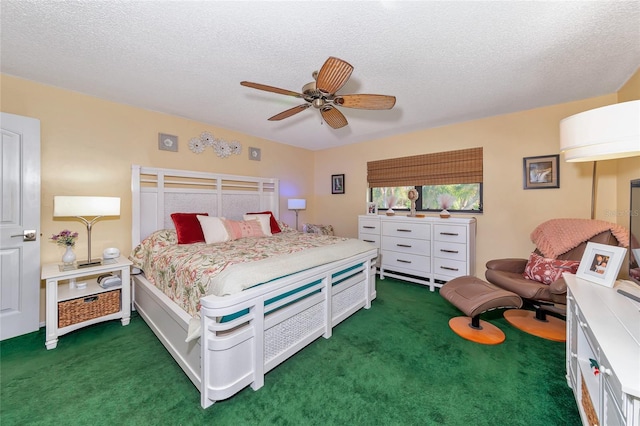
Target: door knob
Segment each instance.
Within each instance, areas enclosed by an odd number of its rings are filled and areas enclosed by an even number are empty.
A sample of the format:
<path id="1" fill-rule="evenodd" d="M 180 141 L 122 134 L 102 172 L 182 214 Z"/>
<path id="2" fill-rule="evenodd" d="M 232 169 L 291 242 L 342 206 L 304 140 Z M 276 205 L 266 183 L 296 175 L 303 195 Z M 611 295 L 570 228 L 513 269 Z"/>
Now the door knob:
<path id="1" fill-rule="evenodd" d="M 11 235 L 12 239 L 14 237 L 22 237 L 24 242 L 31 241 L 36 241 L 36 230 L 25 230 L 24 229 L 23 234 Z"/>

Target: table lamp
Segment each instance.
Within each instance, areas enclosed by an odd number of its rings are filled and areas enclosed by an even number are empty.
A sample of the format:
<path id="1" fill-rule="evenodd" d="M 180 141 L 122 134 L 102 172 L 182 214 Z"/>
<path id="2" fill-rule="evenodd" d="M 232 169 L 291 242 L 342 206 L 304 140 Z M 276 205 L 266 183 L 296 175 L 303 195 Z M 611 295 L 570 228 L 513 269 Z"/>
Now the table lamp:
<path id="1" fill-rule="evenodd" d="M 76 267 L 80 268 L 99 265 L 102 264 L 102 259 L 91 259 L 91 233 L 93 224 L 104 216 L 120 216 L 120 197 L 114 197 L 73 196 L 54 196 L 54 217 L 74 217 L 82 221 L 87 226 L 88 240 L 88 251 L 87 260 L 78 262 Z"/>

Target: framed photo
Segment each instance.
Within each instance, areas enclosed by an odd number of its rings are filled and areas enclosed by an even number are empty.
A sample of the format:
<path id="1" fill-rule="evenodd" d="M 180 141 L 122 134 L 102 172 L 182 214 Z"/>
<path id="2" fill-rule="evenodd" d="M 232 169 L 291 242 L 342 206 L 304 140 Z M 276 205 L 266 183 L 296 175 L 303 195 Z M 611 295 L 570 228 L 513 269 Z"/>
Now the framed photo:
<path id="1" fill-rule="evenodd" d="M 331 180 L 332 194 L 344 194 L 345 192 L 345 188 L 344 184 L 345 176 L 344 174 L 337 174 L 332 176 Z"/>
<path id="2" fill-rule="evenodd" d="M 617 277 L 626 252 L 626 248 L 589 242 L 581 259 L 576 276 L 585 280 L 599 284 L 608 287 L 613 287 Z"/>
<path id="3" fill-rule="evenodd" d="M 374 202 L 368 202 L 367 205 L 367 215 L 377 215 L 378 213 L 378 207 L 376 203 Z"/>
<path id="4" fill-rule="evenodd" d="M 559 155 L 548 155 L 546 156 L 527 157 L 523 158 L 523 189 L 535 189 L 560 188 Z"/>

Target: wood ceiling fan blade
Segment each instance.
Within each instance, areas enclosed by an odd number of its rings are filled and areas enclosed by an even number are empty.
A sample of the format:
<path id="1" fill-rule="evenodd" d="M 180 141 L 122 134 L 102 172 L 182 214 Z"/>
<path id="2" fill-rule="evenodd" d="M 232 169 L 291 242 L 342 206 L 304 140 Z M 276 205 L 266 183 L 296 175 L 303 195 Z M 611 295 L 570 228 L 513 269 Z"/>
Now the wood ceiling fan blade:
<path id="1" fill-rule="evenodd" d="M 302 94 L 288 90 L 262 84 L 245 81 L 242 81 L 240 84 L 244 86 L 260 90 L 281 94 L 301 98 Z"/>
<path id="2" fill-rule="evenodd" d="M 333 107 L 329 106 L 320 110 L 322 116 L 325 122 L 330 126 L 335 129 L 337 129 L 346 126 L 348 123 L 344 115 L 340 111 Z"/>
<path id="3" fill-rule="evenodd" d="M 275 115 L 272 117 L 267 120 L 269 121 L 278 121 L 287 118 L 305 110 L 311 106 L 310 104 L 304 104 L 297 106 L 287 110 Z"/>
<path id="4" fill-rule="evenodd" d="M 334 94 L 347 82 L 353 70 L 353 66 L 346 62 L 338 58 L 333 57 L 329 57 L 318 73 L 316 81 L 316 88 L 328 94 Z"/>
<path id="5" fill-rule="evenodd" d="M 391 109 L 395 104 L 396 100 L 395 96 L 380 95 L 372 94 L 352 94 L 350 95 L 342 95 L 336 98 L 334 101 L 337 105 L 350 108 L 373 110 Z"/>

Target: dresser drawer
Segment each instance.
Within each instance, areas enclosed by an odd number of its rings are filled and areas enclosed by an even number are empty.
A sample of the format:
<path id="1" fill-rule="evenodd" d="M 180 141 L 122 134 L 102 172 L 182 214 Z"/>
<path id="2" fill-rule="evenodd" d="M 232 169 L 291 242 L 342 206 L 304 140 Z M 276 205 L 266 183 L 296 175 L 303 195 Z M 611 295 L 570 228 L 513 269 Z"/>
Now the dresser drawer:
<path id="1" fill-rule="evenodd" d="M 430 257 L 417 255 L 408 253 L 400 253 L 395 251 L 383 250 L 382 251 L 382 260 L 381 264 L 383 269 L 390 269 L 402 272 L 413 273 L 418 275 L 430 273 Z"/>
<path id="2" fill-rule="evenodd" d="M 461 243 L 457 243 L 438 241 L 434 241 L 434 256 L 436 257 L 455 260 L 462 261 L 466 261 L 466 244 Z"/>
<path id="3" fill-rule="evenodd" d="M 439 258 L 434 258 L 434 273 L 436 274 L 443 275 L 449 277 L 456 277 L 464 275 L 467 275 L 467 266 L 466 262 L 455 260 Z"/>
<path id="4" fill-rule="evenodd" d="M 371 243 L 376 246 L 374 247 L 380 248 L 380 235 L 378 234 L 372 234 L 360 233 L 359 238 L 360 240 Z"/>
<path id="5" fill-rule="evenodd" d="M 430 241 L 426 240 L 418 239 L 394 237 L 390 236 L 385 236 L 382 245 L 381 249 L 404 253 L 408 253 L 426 256 L 430 256 Z"/>
<path id="6" fill-rule="evenodd" d="M 384 222 L 382 225 L 382 233 L 385 237 L 390 236 L 428 240 L 430 239 L 430 224 L 417 222 Z"/>
<path id="7" fill-rule="evenodd" d="M 380 234 L 380 219 L 359 219 L 359 233 L 368 234 Z"/>
<path id="8" fill-rule="evenodd" d="M 449 225 L 436 224 L 434 227 L 434 241 L 441 241 L 461 243 L 466 243 L 467 239 L 467 228 L 463 226 Z"/>

